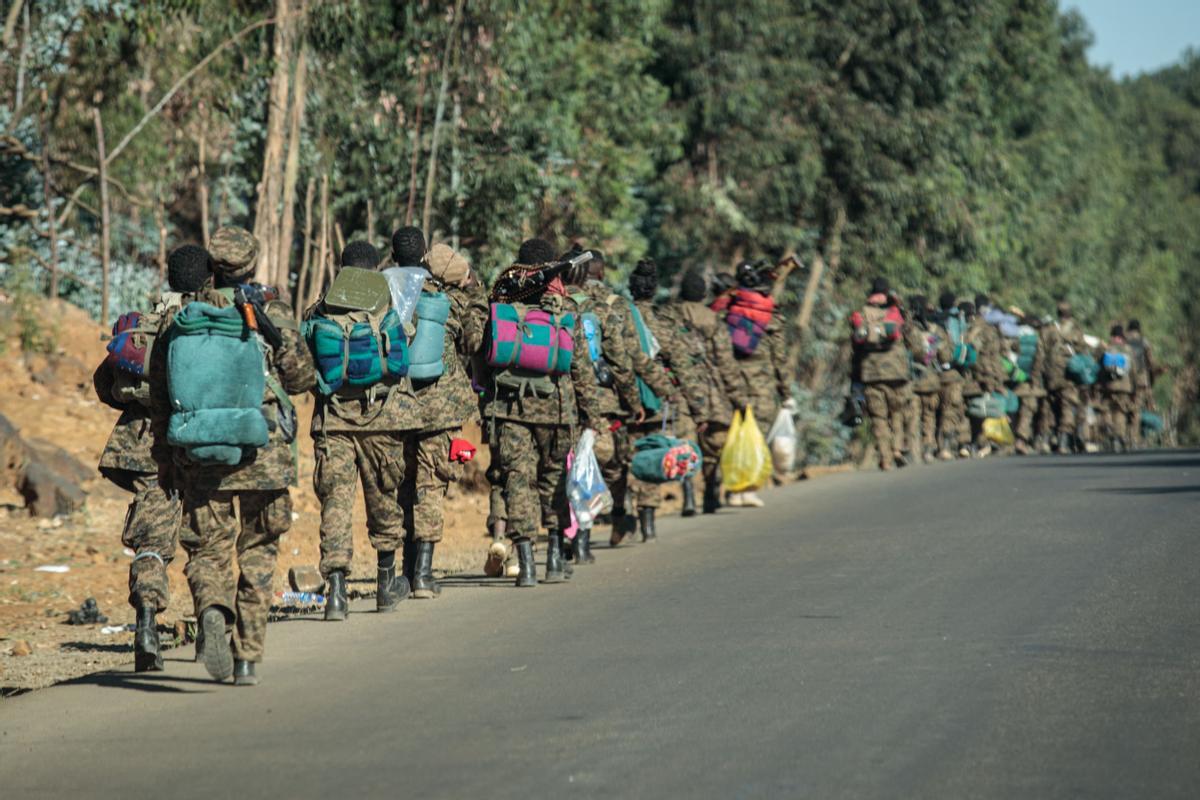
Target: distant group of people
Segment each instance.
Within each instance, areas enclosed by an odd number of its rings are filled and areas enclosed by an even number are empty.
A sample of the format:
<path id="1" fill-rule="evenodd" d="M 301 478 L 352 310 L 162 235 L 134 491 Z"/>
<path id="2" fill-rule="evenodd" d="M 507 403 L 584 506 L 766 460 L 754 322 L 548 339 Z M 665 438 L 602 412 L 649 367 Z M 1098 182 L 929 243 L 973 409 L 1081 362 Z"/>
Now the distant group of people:
<path id="1" fill-rule="evenodd" d="M 1107 339 L 1090 336 L 1076 322 L 1069 302 L 1058 302 L 1054 318 L 1034 316 L 1017 308 L 1001 309 L 982 293 L 969 301 L 945 291 L 935 307 L 923 294 L 902 300 L 882 278 L 872 284 L 864 306 L 850 316 L 854 354 L 853 384 L 845 416 L 848 421 L 869 419 L 881 469 L 888 470 L 919 460 L 985 457 L 1001 447 L 1022 455 L 1041 453 L 1123 452 L 1142 445 L 1145 437 L 1161 434 L 1163 420 L 1154 412 L 1153 387 L 1158 371 L 1138 320 L 1112 325 Z"/>
<path id="2" fill-rule="evenodd" d="M 755 490 L 723 493 L 719 461 L 735 413 L 752 414 L 763 436 L 778 413 L 793 411 L 781 324 L 772 294 L 778 264 L 746 262 L 711 283 L 700 270 L 684 274 L 676 297 L 655 303 L 665 276 L 649 259 L 639 262 L 623 288 L 608 285 L 603 253 L 576 247 L 564 254 L 542 238 L 523 242 L 512 264 L 487 289 L 462 254 L 441 243 L 429 248 L 420 230 L 407 226 L 392 235 L 390 259 L 366 241 L 351 241 L 342 252 L 339 269 L 321 299 L 298 318 L 276 289 L 252 282 L 260 243 L 246 230 L 226 227 L 214 233 L 208 248 L 184 244 L 168 256 L 168 289 L 150 312 L 122 315 L 95 376 L 97 394 L 122 413 L 100 461 L 102 474 L 133 493 L 122 540 L 136 552 L 130 570 L 130 602 L 136 610 L 135 669 L 163 669 L 156 617 L 168 604 L 167 566 L 182 545 L 197 618 L 197 657 L 216 680 L 256 685 L 275 579 L 279 538 L 294 521 L 289 489 L 298 478 L 297 417 L 290 397 L 309 392 L 316 398 L 310 433 L 315 450 L 314 487 L 321 506 L 320 546 L 326 621 L 344 620 L 349 612 L 347 584 L 352 562 L 352 511 L 359 484 L 365 497 L 367 534 L 376 555 L 376 609 L 391 612 L 406 598 L 431 599 L 442 592 L 433 570 L 435 545 L 442 539 L 445 498 L 478 446 L 462 437 L 463 425 L 478 418 L 490 449 L 490 530 L 494 540 L 484 572 L 513 577 L 518 588 L 567 581 L 577 565 L 593 563 L 590 528 L 576 525 L 567 495 L 567 461 L 583 430 L 593 431 L 595 455 L 612 500 L 610 547 L 636 535 L 654 542 L 664 480 L 630 470 L 640 441 L 664 431 L 698 444 L 703 468 L 682 479 L 683 515 L 764 504 Z M 533 548 L 541 528 L 548 532 L 540 571 Z"/>

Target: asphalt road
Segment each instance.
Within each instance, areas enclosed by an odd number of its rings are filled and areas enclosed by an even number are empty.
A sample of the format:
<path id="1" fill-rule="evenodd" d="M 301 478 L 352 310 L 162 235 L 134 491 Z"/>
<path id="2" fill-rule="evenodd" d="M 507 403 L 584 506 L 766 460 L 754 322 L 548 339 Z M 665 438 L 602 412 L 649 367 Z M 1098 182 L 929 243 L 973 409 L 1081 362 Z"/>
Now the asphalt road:
<path id="1" fill-rule="evenodd" d="M 171 653 L 165 674 L 108 673 L 0 702 L 0 794 L 4 797 L 324 797 L 926 797 L 1200 797 L 1200 453 L 1068 459 L 1013 459 L 913 468 L 898 473 L 836 476 L 769 493 L 769 507 L 662 523 L 659 543 L 607 550 L 572 583 L 521 591 L 479 580 L 455 580 L 437 602 L 406 602 L 395 615 L 355 614 L 344 625 L 301 619 L 271 626 L 260 687 L 215 686 L 183 650 Z"/>

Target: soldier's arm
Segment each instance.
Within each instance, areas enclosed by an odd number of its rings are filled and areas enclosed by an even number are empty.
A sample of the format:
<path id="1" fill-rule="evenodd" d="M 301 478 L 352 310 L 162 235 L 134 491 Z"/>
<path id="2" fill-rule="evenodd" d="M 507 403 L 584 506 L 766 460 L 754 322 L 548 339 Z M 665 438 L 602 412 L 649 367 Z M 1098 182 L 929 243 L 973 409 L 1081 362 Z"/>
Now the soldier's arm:
<path id="1" fill-rule="evenodd" d="M 628 351 L 630 355 L 634 374 L 644 382 L 656 396 L 665 399 L 673 397 L 676 393 L 674 385 L 662 364 L 651 358 L 642 350 L 636 324 L 631 313 L 625 313 L 624 318 L 624 330 L 622 334 L 629 343 Z"/>
<path id="2" fill-rule="evenodd" d="M 785 400 L 791 397 L 791 382 L 787 367 L 787 349 L 783 330 L 776 319 L 771 321 L 764 338 L 769 342 L 769 352 L 777 397 L 781 400 Z"/>
<path id="3" fill-rule="evenodd" d="M 622 309 L 616 306 L 610 307 L 602 326 L 602 350 L 605 361 L 613 378 L 613 386 L 622 404 L 636 415 L 643 410 L 637 386 L 633 360 L 625 333 L 627 316 Z"/>
<path id="4" fill-rule="evenodd" d="M 279 301 L 273 301 L 267 305 L 266 312 L 273 323 L 279 328 L 283 342 L 274 355 L 274 365 L 280 375 L 282 388 L 289 394 L 294 395 L 310 391 L 316 384 L 316 372 L 311 354 L 286 304 Z"/>
<path id="5" fill-rule="evenodd" d="M 655 315 L 653 329 L 661 349 L 659 356 L 670 369 L 671 375 L 678 384 L 680 395 L 693 419 L 703 419 L 706 409 L 706 398 L 702 381 L 703 377 L 696 374 L 682 336 L 678 334 L 669 317 Z"/>
<path id="6" fill-rule="evenodd" d="M 601 426 L 603 417 L 600 407 L 597 383 L 580 316 L 576 314 L 573 335 L 575 342 L 584 345 L 575 347 L 570 368 L 571 378 L 574 386 L 577 407 L 583 424 L 596 430 Z"/>
<path id="7" fill-rule="evenodd" d="M 455 299 L 462 303 L 462 311 L 459 317 L 462 328 L 460 344 L 462 357 L 468 361 L 482 346 L 488 321 L 489 307 L 486 292 L 480 283 L 472 283 L 471 285 L 457 293 Z"/>
<path id="8" fill-rule="evenodd" d="M 715 366 L 725 394 L 736 408 L 743 408 L 749 403 L 742 374 L 733 352 L 732 341 L 728 327 L 723 320 L 718 319 L 709 343 L 709 348 L 712 353 Z"/>

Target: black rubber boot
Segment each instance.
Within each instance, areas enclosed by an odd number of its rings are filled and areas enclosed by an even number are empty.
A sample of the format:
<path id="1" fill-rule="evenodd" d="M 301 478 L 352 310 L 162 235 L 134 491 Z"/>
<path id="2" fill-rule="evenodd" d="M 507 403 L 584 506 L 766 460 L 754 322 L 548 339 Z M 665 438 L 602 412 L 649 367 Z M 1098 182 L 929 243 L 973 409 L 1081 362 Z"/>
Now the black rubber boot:
<path id="1" fill-rule="evenodd" d="M 558 583 L 569 579 L 572 571 L 569 566 L 565 564 L 562 554 L 562 535 L 553 533 L 548 536 L 547 554 L 544 581 L 548 583 Z"/>
<path id="2" fill-rule="evenodd" d="M 513 541 L 518 558 L 519 570 L 515 583 L 516 587 L 533 587 L 537 586 L 536 570 L 534 561 L 533 546 L 532 540 L 528 538 L 519 538 Z"/>
<path id="3" fill-rule="evenodd" d="M 705 486 L 703 500 L 703 514 L 710 514 L 715 513 L 721 508 L 720 497 L 720 484 L 716 481 L 706 481 Z"/>
<path id="4" fill-rule="evenodd" d="M 655 526 L 655 508 L 643 508 L 639 510 L 639 518 L 641 530 L 642 540 L 644 542 L 655 540 L 657 536 Z"/>
<path id="5" fill-rule="evenodd" d="M 416 551 L 412 594 L 415 599 L 432 599 L 440 595 L 441 588 L 434 578 L 432 570 L 432 565 L 435 543 L 420 540 L 416 545 Z"/>
<path id="6" fill-rule="evenodd" d="M 591 551 L 590 544 L 590 529 L 584 530 L 582 529 L 577 532 L 573 547 L 575 564 L 591 564 L 595 562 L 595 558 Z"/>
<path id="7" fill-rule="evenodd" d="M 201 612 L 198 626 L 203 637 L 203 662 L 211 677 L 218 681 L 224 681 L 232 675 L 234 667 L 232 652 L 226 633 L 226 616 L 220 608 L 210 605 Z"/>
<path id="8" fill-rule="evenodd" d="M 397 575 L 394 562 L 390 567 L 379 567 L 377 573 L 377 590 L 376 594 L 377 612 L 382 613 L 393 611 L 410 593 L 409 583 L 403 575 Z"/>
<path id="9" fill-rule="evenodd" d="M 411 587 L 414 584 L 416 571 L 417 542 L 410 536 L 406 536 L 403 543 L 402 552 L 402 566 L 401 573 L 406 579 Z"/>
<path id="10" fill-rule="evenodd" d="M 140 603 L 138 610 L 134 642 L 135 656 L 135 671 L 139 672 L 150 671 L 163 671 L 163 662 L 156 620 L 156 606 L 150 604 Z"/>
<path id="11" fill-rule="evenodd" d="M 236 660 L 234 664 L 234 683 L 238 686 L 253 686 L 258 685 L 259 679 L 256 674 L 255 663 L 250 661 Z"/>
<path id="12" fill-rule="evenodd" d="M 636 522 L 632 521 L 628 514 L 623 513 L 614 513 L 612 519 L 612 526 L 610 538 L 610 547 L 618 547 L 636 528 Z"/>
<path id="13" fill-rule="evenodd" d="M 697 512 L 695 498 L 695 493 L 694 486 L 691 479 L 686 479 L 683 483 L 683 504 L 681 516 L 686 518 L 695 516 Z"/>
<path id="14" fill-rule="evenodd" d="M 327 578 L 326 603 L 324 621 L 340 621 L 345 620 L 349 611 L 345 572 L 340 571 L 332 571 Z"/>

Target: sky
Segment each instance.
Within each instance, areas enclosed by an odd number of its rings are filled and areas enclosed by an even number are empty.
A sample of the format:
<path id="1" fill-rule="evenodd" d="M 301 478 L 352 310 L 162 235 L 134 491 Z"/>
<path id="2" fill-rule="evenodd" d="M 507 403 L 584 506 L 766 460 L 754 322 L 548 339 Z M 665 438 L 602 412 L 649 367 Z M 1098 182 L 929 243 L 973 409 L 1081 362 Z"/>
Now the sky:
<path id="1" fill-rule="evenodd" d="M 1124 77 L 1152 71 L 1178 61 L 1188 45 L 1200 50 L 1200 0 L 1059 0 L 1062 8 L 1075 8 L 1082 12 L 1094 34 L 1095 43 L 1089 52 L 1090 62 L 1098 66 L 1110 66 L 1115 77 Z"/>

